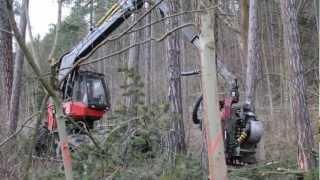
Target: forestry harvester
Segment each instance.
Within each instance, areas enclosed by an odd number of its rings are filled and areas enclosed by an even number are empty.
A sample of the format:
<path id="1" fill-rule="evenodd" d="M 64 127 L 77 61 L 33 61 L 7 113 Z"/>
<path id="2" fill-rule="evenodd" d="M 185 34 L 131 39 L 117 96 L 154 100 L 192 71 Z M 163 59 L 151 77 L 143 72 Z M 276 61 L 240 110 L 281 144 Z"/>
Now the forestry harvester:
<path id="1" fill-rule="evenodd" d="M 220 111 L 220 115 L 223 132 L 226 160 L 227 164 L 232 165 L 240 165 L 251 164 L 256 163 L 255 152 L 257 145 L 261 138 L 263 133 L 263 127 L 262 122 L 258 120 L 249 103 L 239 104 L 239 94 L 237 80 L 232 83 L 232 87 L 227 97 L 219 101 Z M 202 121 L 201 115 L 203 96 L 200 96 L 197 100 L 194 106 L 192 115 L 192 119 L 194 124 L 199 124 L 202 130 Z"/>
<path id="2" fill-rule="evenodd" d="M 81 135 L 82 131 L 80 127 L 85 127 L 88 131 L 94 127 L 94 121 L 100 120 L 110 108 L 109 93 L 104 79 L 104 75 L 94 72 L 80 70 L 79 62 L 85 61 L 97 48 L 101 46 L 114 31 L 131 16 L 133 12 L 143 8 L 144 0 L 121 0 L 114 5 L 98 23 L 97 27 L 91 29 L 87 36 L 72 49 L 61 57 L 59 61 L 58 72 L 58 89 L 63 100 L 63 112 L 66 117 L 71 120 L 66 120 L 67 126 L 67 133 L 70 135 Z M 239 106 L 235 104 L 239 101 L 238 87 L 236 83 L 234 87 L 231 91 L 230 97 L 221 102 L 221 119 L 223 122 L 223 127 L 225 146 L 227 161 L 233 164 L 235 160 L 243 160 L 254 154 L 256 146 L 263 132 L 261 122 L 256 119 L 252 111 L 246 106 Z M 36 146 L 36 151 L 39 155 L 48 147 L 48 143 L 49 134 L 56 134 L 56 140 L 52 142 L 58 141 L 57 130 L 57 121 L 55 115 L 55 107 L 51 104 L 48 105 L 47 120 L 40 130 Z M 199 38 L 198 34 L 193 27 L 189 26 L 182 30 L 187 39 L 199 49 Z M 165 1 L 159 0 L 155 0 L 153 8 L 158 8 L 162 16 L 168 16 L 168 6 Z M 201 97 L 197 104 L 195 110 L 197 114 L 201 101 Z M 193 120 L 198 124 L 201 122 L 196 114 Z M 218 64 L 219 69 L 223 68 L 222 64 Z M 74 126 L 75 122 L 79 126 Z"/>

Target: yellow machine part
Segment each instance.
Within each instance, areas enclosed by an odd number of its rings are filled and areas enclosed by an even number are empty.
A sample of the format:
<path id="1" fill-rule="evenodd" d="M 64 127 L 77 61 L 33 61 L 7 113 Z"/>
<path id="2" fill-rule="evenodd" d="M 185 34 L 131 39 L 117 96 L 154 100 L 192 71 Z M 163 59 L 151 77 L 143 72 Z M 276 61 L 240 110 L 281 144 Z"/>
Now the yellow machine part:
<path id="1" fill-rule="evenodd" d="M 120 9 L 120 7 L 119 3 L 117 3 L 113 5 L 106 13 L 102 18 L 100 18 L 96 25 L 97 27 L 101 25 L 102 23 L 106 21 L 116 12 Z"/>
<path id="2" fill-rule="evenodd" d="M 247 137 L 248 136 L 246 132 L 242 132 L 239 138 L 237 139 L 238 143 L 240 143 L 241 144 Z"/>

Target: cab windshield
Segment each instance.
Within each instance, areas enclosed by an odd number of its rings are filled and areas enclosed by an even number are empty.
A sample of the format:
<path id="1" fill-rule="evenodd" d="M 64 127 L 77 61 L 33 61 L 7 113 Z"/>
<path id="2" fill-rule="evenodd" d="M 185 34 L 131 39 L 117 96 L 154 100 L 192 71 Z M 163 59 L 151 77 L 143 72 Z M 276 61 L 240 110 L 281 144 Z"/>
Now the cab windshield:
<path id="1" fill-rule="evenodd" d="M 92 78 L 90 78 L 90 77 L 86 79 L 87 100 L 88 105 L 99 106 L 103 106 L 107 105 L 106 99 L 105 88 L 102 82 L 102 79 Z"/>
<path id="2" fill-rule="evenodd" d="M 80 76 L 77 83 L 75 83 L 73 95 L 73 99 L 75 100 L 83 103 L 94 108 L 104 107 L 108 106 L 108 104 L 105 90 L 106 90 L 105 84 L 103 83 L 103 79 L 101 78 L 86 76 Z"/>

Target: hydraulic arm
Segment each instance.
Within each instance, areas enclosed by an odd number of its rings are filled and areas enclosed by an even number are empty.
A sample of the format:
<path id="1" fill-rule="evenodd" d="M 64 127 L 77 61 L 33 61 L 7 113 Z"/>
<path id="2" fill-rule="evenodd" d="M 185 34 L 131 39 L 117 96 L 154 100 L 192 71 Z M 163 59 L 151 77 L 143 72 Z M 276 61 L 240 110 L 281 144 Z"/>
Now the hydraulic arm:
<path id="1" fill-rule="evenodd" d="M 143 5 L 144 1 L 142 0 L 121 0 L 113 6 L 108 12 L 98 23 L 98 27 L 89 32 L 89 34 L 76 46 L 69 52 L 60 58 L 59 81 L 63 81 L 61 88 L 65 91 L 68 84 L 73 81 L 74 75 L 74 70 L 73 65 L 79 60 L 85 58 L 94 51 L 99 44 L 106 40 L 110 34 L 114 31 L 136 10 L 140 9 Z M 199 37 L 197 32 L 194 28 L 189 26 L 182 29 L 183 33 L 189 42 L 191 42 L 195 47 L 199 48 Z M 226 66 L 219 61 L 217 61 L 218 72 L 228 83 L 232 83 L 235 77 L 226 67 Z M 162 16 L 168 16 L 169 12 L 168 6 L 166 2 L 162 0 L 156 0 L 155 3 L 158 7 Z"/>

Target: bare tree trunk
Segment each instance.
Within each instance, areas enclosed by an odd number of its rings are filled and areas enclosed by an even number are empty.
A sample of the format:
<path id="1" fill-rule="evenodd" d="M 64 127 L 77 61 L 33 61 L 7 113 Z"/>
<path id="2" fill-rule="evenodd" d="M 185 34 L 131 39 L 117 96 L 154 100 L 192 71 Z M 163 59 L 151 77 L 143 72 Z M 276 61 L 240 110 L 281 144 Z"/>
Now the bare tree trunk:
<path id="1" fill-rule="evenodd" d="M 128 63 L 128 69 L 134 73 L 136 75 L 138 75 L 139 71 L 139 51 L 140 47 L 138 46 L 134 46 L 136 47 L 130 48 L 129 52 Z M 128 95 L 127 97 L 126 95 L 125 103 L 127 108 L 130 109 L 132 106 L 137 100 L 138 99 L 134 96 L 136 95 Z M 130 44 L 134 44 L 134 43 L 138 42 L 139 38 L 139 32 L 134 32 L 130 34 Z M 127 85 L 134 83 L 133 79 L 131 77 L 127 77 Z M 135 22 L 137 14 L 133 14 L 131 18 L 132 18 L 132 22 Z"/>
<path id="2" fill-rule="evenodd" d="M 144 59 L 146 71 L 145 72 L 145 101 L 147 105 L 150 105 L 151 103 L 151 88 L 152 78 L 151 80 L 152 73 L 151 75 L 152 61 L 151 55 L 152 49 L 152 42 L 149 42 L 145 44 L 144 51 Z M 152 26 L 149 26 L 145 28 L 145 40 L 150 39 L 151 37 L 152 30 Z M 146 17 L 145 22 L 146 26 L 148 24 L 151 24 L 151 14 L 148 14 Z"/>
<path id="3" fill-rule="evenodd" d="M 270 111 L 270 119 L 273 120 L 274 120 L 273 106 L 272 89 L 271 87 L 270 72 L 268 65 L 268 61 L 272 63 L 274 62 L 275 56 L 275 52 L 272 50 L 275 48 L 274 37 L 274 33 L 273 29 L 271 9 L 269 1 L 265 0 L 263 4 L 264 4 L 266 8 L 264 16 L 266 17 L 265 25 L 263 29 L 267 29 L 266 34 L 267 32 L 267 42 L 266 40 L 264 44 L 268 44 L 264 47 L 266 54 L 265 52 L 264 61 L 263 59 L 266 74 L 267 86 L 268 95 Z"/>
<path id="4" fill-rule="evenodd" d="M 29 16 L 29 12 L 26 12 L 26 17 L 28 26 L 27 28 L 29 36 L 30 42 L 29 42 L 32 54 L 34 58 L 35 62 L 39 69 L 41 67 L 40 64 L 40 58 L 41 60 L 39 52 L 35 49 L 34 41 L 34 37 L 33 36 L 31 24 Z"/>
<path id="5" fill-rule="evenodd" d="M 315 13 L 317 26 L 318 32 L 319 30 L 319 12 L 320 14 L 319 9 L 320 7 L 319 0 L 314 0 Z"/>
<path id="6" fill-rule="evenodd" d="M 59 34 L 61 23 L 62 8 L 62 4 L 64 0 L 58 0 L 58 10 L 57 23 L 55 29 L 55 37 L 53 45 L 50 53 L 48 57 L 48 60 L 51 61 L 54 55 L 57 45 L 58 40 L 59 38 Z"/>
<path id="7" fill-rule="evenodd" d="M 319 59 L 318 64 L 319 64 L 318 66 L 319 70 L 318 79 L 320 79 L 320 20 L 319 22 L 320 18 L 320 14 L 319 9 L 320 11 L 320 5 L 319 0 L 317 0 L 317 8 L 316 8 L 318 13 L 317 16 L 318 20 L 317 18 L 318 25 L 317 23 L 318 31 L 318 53 Z M 320 125 L 320 96 L 318 98 L 318 107 L 319 105 L 318 114 L 318 137 L 320 133 L 320 131 L 319 133 Z M 320 140 L 318 143 L 318 147 L 320 150 Z M 319 82 L 318 86 L 319 88 L 320 86 L 320 82 Z M 320 95 L 320 88 L 319 89 L 319 93 L 318 91 L 319 95 Z"/>
<path id="8" fill-rule="evenodd" d="M 318 77 L 320 80 L 320 20 L 319 22 L 320 16 L 320 4 L 319 0 L 315 0 L 316 2 L 317 19 L 318 35 L 318 49 L 319 63 L 318 61 L 319 67 L 319 72 Z M 319 117 L 318 126 L 319 128 L 317 129 L 320 129 L 320 96 L 319 95 L 319 100 L 318 102 L 319 104 L 318 117 L 319 115 L 318 119 Z M 319 150 L 320 148 L 320 141 L 319 143 Z M 320 89 L 319 87 L 319 94 L 320 94 Z M 319 84 L 318 88 L 319 86 L 320 87 L 320 83 Z M 319 131 L 318 133 L 320 133 Z"/>
<path id="9" fill-rule="evenodd" d="M 223 136 L 220 118 L 219 117 L 218 105 L 217 84 L 217 69 L 216 65 L 215 42 L 215 36 L 214 31 L 215 25 L 214 10 L 212 9 L 204 13 L 201 17 L 201 30 L 200 43 L 201 65 L 202 86 L 203 90 L 204 99 L 203 103 L 204 107 L 204 122 L 203 126 L 205 133 L 207 144 L 208 159 L 209 171 L 209 177 L 211 180 L 215 179 L 220 180 L 227 179 L 227 169 L 225 161 L 224 149 Z M 205 1 L 209 4 L 206 6 L 210 7 L 212 2 Z"/>
<path id="10" fill-rule="evenodd" d="M 184 125 L 183 121 L 182 100 L 181 80 L 180 75 L 181 71 L 180 52 L 181 51 L 180 46 L 180 38 L 179 34 L 175 31 L 166 41 L 167 46 L 168 76 L 168 86 L 169 84 L 168 96 L 170 105 L 170 109 L 172 114 L 171 122 L 171 126 L 172 130 L 169 135 L 170 140 L 170 144 L 169 148 L 172 153 L 183 153 L 186 151 L 185 136 Z M 179 20 L 176 16 L 166 21 L 166 29 L 168 32 L 173 28 L 179 26 Z M 179 1 L 171 0 L 168 2 L 169 10 L 170 14 L 176 13 L 178 8 L 180 7 Z"/>
<path id="11" fill-rule="evenodd" d="M 255 99 L 255 94 L 258 76 L 258 72 L 259 73 L 261 68 L 260 57 L 260 43 L 259 30 L 258 15 L 257 11 L 258 5 L 258 1 L 256 0 L 250 0 L 249 17 L 249 22 L 248 43 L 248 57 L 247 64 L 246 81 L 245 98 L 246 102 L 250 103 L 253 109 L 254 109 Z"/>
<path id="12" fill-rule="evenodd" d="M 7 13 L 4 13 L 6 8 L 5 0 L 0 0 L 0 29 L 0 61 L 2 61 L 4 67 L 1 71 L 3 72 L 4 80 L 4 88 L 5 94 L 4 92 L 5 102 L 5 107 L 6 117 L 3 119 L 7 119 L 10 104 L 10 100 L 12 88 L 13 68 L 13 55 L 12 42 L 12 38 L 11 29 Z"/>
<path id="13" fill-rule="evenodd" d="M 241 54 L 242 68 L 242 72 L 244 72 L 246 62 L 247 58 L 248 46 L 248 38 L 249 20 L 249 0 L 240 0 L 240 10 L 241 8 L 240 15 L 240 46 Z"/>
<path id="14" fill-rule="evenodd" d="M 15 132 L 18 124 L 19 112 L 20 97 L 21 91 L 21 81 L 23 68 L 24 60 L 24 55 L 22 50 L 18 47 L 16 52 L 14 69 L 14 73 L 12 89 L 10 106 L 9 115 L 9 134 Z M 25 41 L 26 28 L 27 24 L 26 15 L 27 10 L 28 12 L 29 0 L 24 0 L 21 7 L 20 12 L 20 24 L 19 22 L 21 36 Z"/>
<path id="15" fill-rule="evenodd" d="M 248 44 L 248 54 L 246 78 L 245 99 L 246 103 L 249 103 L 253 111 L 255 111 L 255 99 L 258 76 L 261 72 L 261 57 L 260 52 L 261 54 L 260 43 L 260 35 L 258 10 L 258 4 L 259 0 L 250 0 L 249 13 L 249 21 Z M 264 142 L 263 138 L 262 140 L 259 144 L 256 157 L 258 161 L 262 161 L 265 160 Z"/>
<path id="16" fill-rule="evenodd" d="M 311 123 L 309 113 L 307 107 L 306 99 L 305 95 L 306 91 L 305 83 L 303 75 L 302 57 L 301 52 L 300 42 L 300 38 L 298 26 L 298 19 L 295 1 L 280 1 L 281 9 L 281 13 L 283 26 L 283 30 L 284 44 L 286 54 L 288 59 L 289 83 L 289 89 L 291 101 L 291 105 L 293 118 L 297 129 L 296 134 L 297 132 L 298 160 L 298 164 L 300 168 L 307 171 L 315 167 L 315 160 L 312 153 L 314 145 L 313 131 L 311 127 Z"/>

